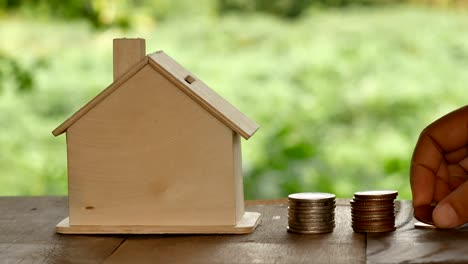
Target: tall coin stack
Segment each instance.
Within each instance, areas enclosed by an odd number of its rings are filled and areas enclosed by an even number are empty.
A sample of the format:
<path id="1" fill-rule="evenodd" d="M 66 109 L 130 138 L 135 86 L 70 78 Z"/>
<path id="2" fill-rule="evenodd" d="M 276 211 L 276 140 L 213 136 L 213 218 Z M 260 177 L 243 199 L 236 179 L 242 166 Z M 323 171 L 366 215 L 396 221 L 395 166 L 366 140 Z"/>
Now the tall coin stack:
<path id="1" fill-rule="evenodd" d="M 353 200 L 350 201 L 351 205 L 352 227 L 355 232 L 375 233 L 380 232 L 389 232 L 395 230 L 395 212 L 394 201 L 398 195 L 398 191 L 388 190 L 379 190 L 377 191 L 371 191 L 355 192 Z"/>
<path id="2" fill-rule="evenodd" d="M 328 193 L 296 193 L 288 196 L 289 205 L 288 210 L 288 225 L 287 229 L 289 232 L 305 234 L 316 234 L 332 232 L 335 226 L 335 195 Z"/>

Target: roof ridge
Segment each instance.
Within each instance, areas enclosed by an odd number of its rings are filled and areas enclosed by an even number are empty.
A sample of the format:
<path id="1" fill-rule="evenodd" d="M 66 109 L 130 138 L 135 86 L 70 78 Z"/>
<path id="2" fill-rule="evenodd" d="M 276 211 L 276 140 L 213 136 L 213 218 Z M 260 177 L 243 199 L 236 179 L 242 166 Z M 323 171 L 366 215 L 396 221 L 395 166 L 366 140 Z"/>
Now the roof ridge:
<path id="1" fill-rule="evenodd" d="M 258 129 L 260 126 L 246 116 L 235 107 L 178 63 L 162 51 L 159 51 L 146 55 L 144 59 L 133 67 L 119 79 L 115 81 L 60 125 L 52 132 L 54 136 L 58 136 L 64 132 L 74 123 L 118 88 L 141 69 L 148 64 L 155 70 L 161 74 L 190 97 L 198 103 L 227 126 L 246 139 L 250 138 Z"/>
<path id="2" fill-rule="evenodd" d="M 226 125 L 246 139 L 250 138 L 258 129 L 260 126 L 250 119 L 229 102 L 222 97 L 202 81 L 162 51 L 158 51 L 149 55 L 149 64 L 168 79 L 190 97 L 197 102 L 208 111 Z"/>

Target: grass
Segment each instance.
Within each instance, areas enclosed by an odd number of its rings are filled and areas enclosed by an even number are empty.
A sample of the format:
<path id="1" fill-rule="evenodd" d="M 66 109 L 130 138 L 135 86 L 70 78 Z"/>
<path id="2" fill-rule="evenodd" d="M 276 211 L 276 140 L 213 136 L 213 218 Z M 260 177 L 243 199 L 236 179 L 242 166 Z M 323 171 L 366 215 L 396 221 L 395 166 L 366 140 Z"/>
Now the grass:
<path id="1" fill-rule="evenodd" d="M 32 91 L 20 92 L 15 81 L 3 76 L 0 83 L 0 195 L 67 194 L 65 137 L 53 138 L 51 131 L 112 81 L 112 38 L 139 36 L 147 39 L 147 52 L 163 49 L 263 127 L 251 140 L 243 142 L 245 194 L 247 199 L 280 197 L 296 191 L 326 191 L 335 193 L 340 197 L 350 197 L 355 191 L 367 189 L 396 189 L 400 191 L 400 198 L 411 199 L 408 171 L 412 150 L 420 131 L 434 119 L 465 104 L 468 100 L 465 85 L 468 81 L 465 71 L 468 59 L 468 18 L 463 12 L 411 7 L 389 7 L 314 11 L 299 20 L 289 21 L 265 15 L 233 14 L 221 17 L 191 17 L 141 25 L 132 31 L 124 32 L 114 29 L 96 31 L 85 23 L 26 19 L 19 17 L 4 17 L 0 22 L 0 52 L 18 61 L 33 77 Z"/>

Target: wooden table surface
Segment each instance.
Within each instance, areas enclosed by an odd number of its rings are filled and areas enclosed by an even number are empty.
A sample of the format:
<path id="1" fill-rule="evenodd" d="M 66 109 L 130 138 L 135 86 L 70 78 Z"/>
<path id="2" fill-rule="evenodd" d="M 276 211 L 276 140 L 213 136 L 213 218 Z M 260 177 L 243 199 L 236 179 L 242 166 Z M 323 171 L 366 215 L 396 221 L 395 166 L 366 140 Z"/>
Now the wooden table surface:
<path id="1" fill-rule="evenodd" d="M 336 227 L 333 233 L 317 235 L 304 235 L 287 233 L 287 200 L 248 201 L 246 210 L 261 212 L 263 216 L 260 225 L 254 233 L 246 235 L 60 235 L 54 232 L 55 225 L 67 215 L 67 197 L 0 197 L 0 263 L 164 263 L 468 263 L 468 229 L 449 230 L 415 229 L 413 224 L 411 201 L 397 201 L 397 231 L 390 233 L 369 235 L 354 233 L 350 225 L 350 210 L 348 200 L 339 200 L 336 209 Z"/>

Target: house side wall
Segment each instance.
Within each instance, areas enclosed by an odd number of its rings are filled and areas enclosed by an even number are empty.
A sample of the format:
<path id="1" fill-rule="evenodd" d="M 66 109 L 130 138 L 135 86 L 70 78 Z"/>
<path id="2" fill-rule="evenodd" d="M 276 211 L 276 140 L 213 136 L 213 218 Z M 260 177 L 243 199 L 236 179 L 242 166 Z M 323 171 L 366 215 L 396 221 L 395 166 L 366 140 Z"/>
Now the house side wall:
<path id="1" fill-rule="evenodd" d="M 233 132 L 233 160 L 235 180 L 234 184 L 235 186 L 236 211 L 236 220 L 237 222 L 241 220 L 244 214 L 244 200 L 243 183 L 242 164 L 241 143 L 241 139 L 239 134 Z"/>
<path id="2" fill-rule="evenodd" d="M 67 131 L 68 143 L 70 225 L 234 225 L 236 221 L 236 191 L 234 179 L 233 137 L 231 130 L 148 65 L 147 65 L 125 83 L 71 126 Z"/>

